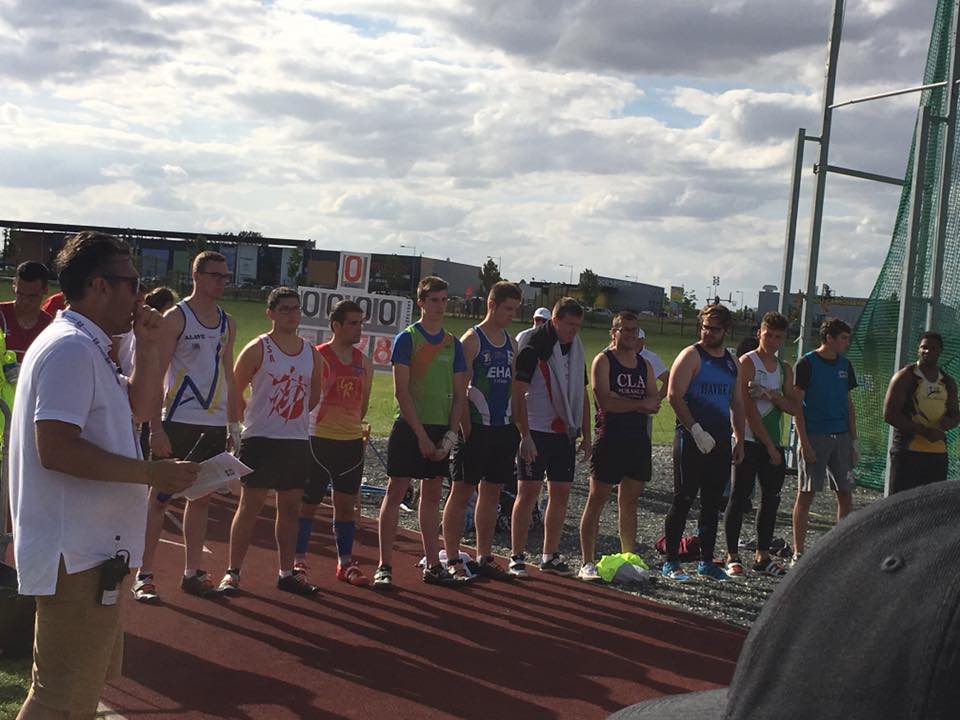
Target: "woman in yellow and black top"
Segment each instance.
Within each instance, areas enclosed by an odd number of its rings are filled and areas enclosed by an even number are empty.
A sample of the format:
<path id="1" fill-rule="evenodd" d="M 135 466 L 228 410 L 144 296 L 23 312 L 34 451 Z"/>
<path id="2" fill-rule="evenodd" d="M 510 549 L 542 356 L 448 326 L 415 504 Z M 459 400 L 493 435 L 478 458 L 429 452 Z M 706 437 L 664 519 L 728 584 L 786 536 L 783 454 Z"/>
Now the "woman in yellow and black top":
<path id="1" fill-rule="evenodd" d="M 947 479 L 948 463 L 946 432 L 960 423 L 960 414 L 956 381 L 938 368 L 938 361 L 943 350 L 943 337 L 937 332 L 926 332 L 921 337 L 918 352 L 918 361 L 905 367 L 895 374 L 889 385 L 884 405 L 884 420 L 894 428 L 890 470 L 887 488 L 888 495 L 922 485 Z"/>

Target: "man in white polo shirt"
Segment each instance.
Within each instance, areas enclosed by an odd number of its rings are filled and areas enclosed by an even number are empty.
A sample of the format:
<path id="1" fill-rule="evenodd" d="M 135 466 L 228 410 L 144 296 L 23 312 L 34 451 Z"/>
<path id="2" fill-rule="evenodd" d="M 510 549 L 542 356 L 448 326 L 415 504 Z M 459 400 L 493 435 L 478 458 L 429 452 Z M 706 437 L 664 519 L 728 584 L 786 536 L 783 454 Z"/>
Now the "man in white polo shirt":
<path id="1" fill-rule="evenodd" d="M 148 463 L 142 460 L 133 422 L 153 416 L 160 402 L 160 373 L 155 345 L 161 319 L 157 312 L 137 302 L 138 277 L 126 243 L 103 233 L 83 232 L 70 239 L 56 258 L 61 286 L 70 305 L 34 341 L 24 358 L 12 417 L 10 441 L 10 484 L 15 553 L 21 594 L 36 596 L 37 612 L 32 685 L 19 719 L 93 717 L 106 679 L 119 675 L 123 638 L 119 612 L 120 586 L 130 564 L 140 563 L 146 520 L 147 485 L 165 492 L 179 492 L 193 484 L 199 467 L 193 463 L 170 460 Z M 132 328 L 136 336 L 136 360 L 132 379 L 121 375 L 108 354 L 112 337 Z"/>

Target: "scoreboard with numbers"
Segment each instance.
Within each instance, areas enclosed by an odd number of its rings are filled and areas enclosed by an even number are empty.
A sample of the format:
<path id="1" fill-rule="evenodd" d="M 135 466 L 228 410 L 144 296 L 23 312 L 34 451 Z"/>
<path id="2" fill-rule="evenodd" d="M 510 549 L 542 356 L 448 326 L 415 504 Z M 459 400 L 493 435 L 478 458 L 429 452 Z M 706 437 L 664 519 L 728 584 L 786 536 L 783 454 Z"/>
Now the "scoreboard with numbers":
<path id="1" fill-rule="evenodd" d="M 317 344 L 333 338 L 328 316 L 339 301 L 346 299 L 355 301 L 363 311 L 363 336 L 358 346 L 371 360 L 377 369 L 389 369 L 393 337 L 412 322 L 413 304 L 411 299 L 398 296 L 372 294 L 368 292 L 370 257 L 367 253 L 341 253 L 337 288 L 333 290 L 324 288 L 299 287 L 302 312 L 299 334 L 311 343 Z"/>

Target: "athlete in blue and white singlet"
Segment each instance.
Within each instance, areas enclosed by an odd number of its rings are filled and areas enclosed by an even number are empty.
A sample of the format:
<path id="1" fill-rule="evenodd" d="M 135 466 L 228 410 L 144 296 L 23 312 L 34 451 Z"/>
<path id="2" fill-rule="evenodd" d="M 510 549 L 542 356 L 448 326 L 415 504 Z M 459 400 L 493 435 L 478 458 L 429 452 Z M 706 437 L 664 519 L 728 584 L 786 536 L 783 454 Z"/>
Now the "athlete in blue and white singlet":
<path id="1" fill-rule="evenodd" d="M 467 331 L 462 338 L 465 360 L 468 366 L 468 411 L 461 423 L 461 438 L 454 449 L 451 491 L 444 509 L 443 524 L 444 543 L 449 558 L 455 561 L 459 556 L 467 502 L 477 493 L 475 520 L 477 539 L 477 561 L 470 568 L 482 576 L 507 581 L 512 577 L 495 562 L 491 551 L 501 487 L 514 473 L 514 461 L 519 443 L 519 434 L 512 420 L 511 404 L 516 343 L 505 330 L 512 322 L 521 299 L 519 288 L 512 283 L 498 282 L 490 291 L 487 302 L 487 314 L 483 322 Z"/>
<path id="2" fill-rule="evenodd" d="M 236 407 L 233 377 L 233 348 L 237 323 L 217 305 L 231 274 L 224 256 L 216 252 L 204 251 L 193 262 L 193 293 L 166 312 L 161 330 L 159 362 L 165 373 L 163 415 L 150 421 L 150 448 L 153 456 L 203 461 L 227 449 L 228 426 L 234 450 L 239 448 L 240 419 Z M 209 576 L 201 569 L 210 496 L 188 501 L 184 513 L 185 572 L 180 585 L 185 592 L 201 596 L 215 596 L 216 588 Z M 152 572 L 154 555 L 162 527 L 167 497 L 152 492 L 149 504 L 143 564 L 132 589 L 138 601 L 149 602 L 157 598 Z"/>
<path id="3" fill-rule="evenodd" d="M 175 306 L 183 314 L 184 324 L 165 376 L 162 420 L 169 422 L 226 427 L 227 419 L 226 386 L 221 368 L 222 351 L 229 339 L 227 314 L 217 306 L 218 321 L 214 327 L 203 325 L 187 301 L 181 301 Z"/>
<path id="4" fill-rule="evenodd" d="M 743 458 L 744 418 L 742 399 L 736 391 L 737 364 L 723 344 L 732 319 L 730 311 L 723 305 L 709 305 L 700 314 L 702 324 L 699 342 L 683 350 L 672 367 L 669 383 L 669 399 L 678 419 L 674 443 L 674 497 L 665 520 L 666 560 L 661 573 L 670 580 L 690 580 L 679 564 L 679 548 L 688 513 L 699 492 L 701 507 L 699 522 L 700 557 L 697 574 L 716 581 L 728 580 L 726 573 L 713 562 L 721 499 L 731 474 L 731 463 L 739 463 Z M 731 429 L 736 442 L 731 443 Z"/>

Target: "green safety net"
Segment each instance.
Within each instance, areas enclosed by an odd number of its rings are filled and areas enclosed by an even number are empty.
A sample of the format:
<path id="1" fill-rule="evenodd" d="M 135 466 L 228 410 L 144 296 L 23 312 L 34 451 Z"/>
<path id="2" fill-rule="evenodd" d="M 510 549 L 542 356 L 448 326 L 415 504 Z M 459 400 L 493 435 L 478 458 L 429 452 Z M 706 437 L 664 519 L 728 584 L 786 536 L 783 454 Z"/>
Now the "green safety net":
<path id="1" fill-rule="evenodd" d="M 895 371 L 901 289 L 908 235 L 915 147 L 912 143 L 890 248 L 864 311 L 855 329 L 849 353 L 861 387 L 853 393 L 860 437 L 861 461 L 856 472 L 859 484 L 883 489 L 888 446 L 889 426 L 883 422 L 883 402 L 888 382 Z M 916 280 L 912 293 L 913 301 L 905 340 L 912 358 L 921 333 L 925 331 L 933 259 L 942 147 L 946 129 L 944 123 L 931 122 L 923 183 L 923 198 L 919 236 L 914 250 L 916 258 Z M 960 376 L 960 211 L 960 151 L 954 149 L 945 250 L 942 260 L 944 270 L 937 330 L 943 334 L 946 346 L 941 365 L 954 378 Z M 944 81 L 947 73 L 953 6 L 953 0 L 939 0 L 935 17 L 924 75 L 924 85 Z M 933 118 L 945 116 L 947 107 L 946 88 L 922 91 L 920 103 L 929 106 Z M 952 478 L 956 477 L 958 438 L 955 432 L 947 436 Z"/>

